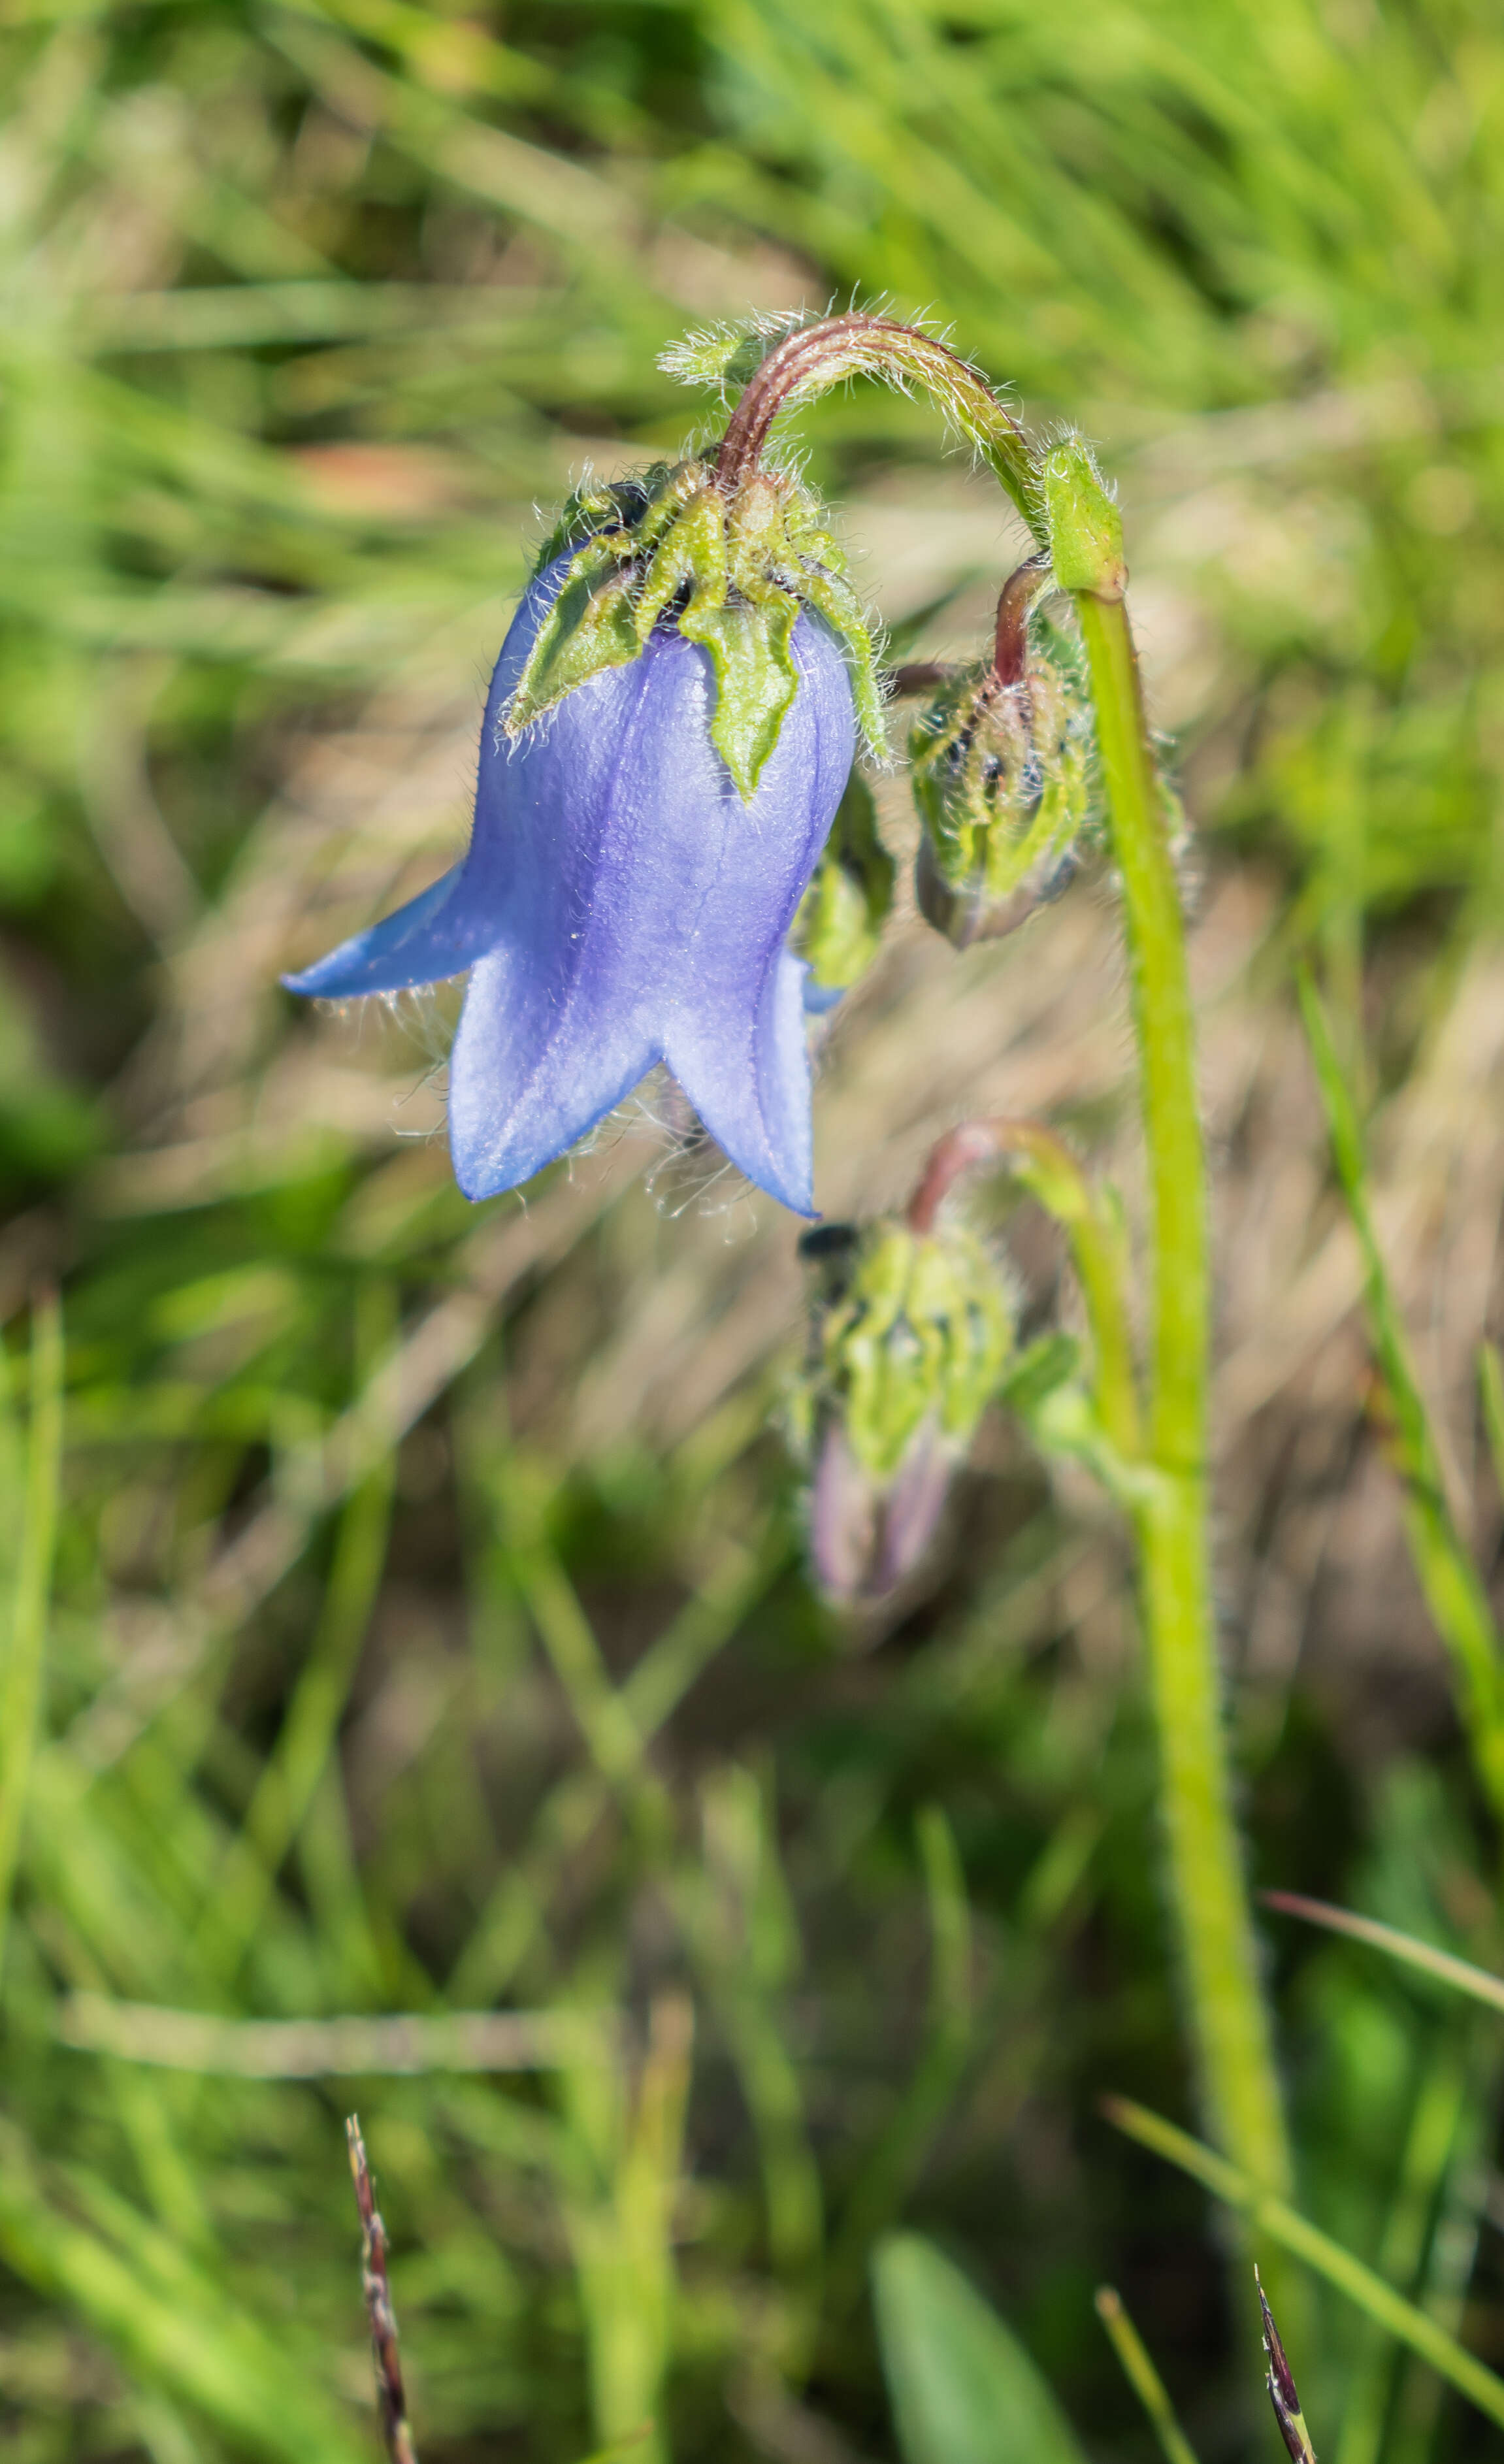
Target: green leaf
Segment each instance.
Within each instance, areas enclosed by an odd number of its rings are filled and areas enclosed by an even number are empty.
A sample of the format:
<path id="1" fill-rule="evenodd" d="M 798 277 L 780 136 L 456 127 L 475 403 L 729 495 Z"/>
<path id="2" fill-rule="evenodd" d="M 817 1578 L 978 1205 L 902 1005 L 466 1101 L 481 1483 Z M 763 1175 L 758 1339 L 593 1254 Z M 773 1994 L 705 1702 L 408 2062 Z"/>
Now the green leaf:
<path id="1" fill-rule="evenodd" d="M 856 593 L 842 577 L 806 563 L 799 584 L 811 606 L 821 614 L 847 649 L 854 703 L 862 737 L 874 759 L 881 763 L 886 757 L 887 744 L 884 707 L 878 671 L 878 646 Z"/>
<path id="2" fill-rule="evenodd" d="M 690 330 L 658 354 L 657 365 L 664 373 L 682 385 L 711 388 L 724 400 L 730 389 L 744 387 L 770 353 L 804 319 L 799 313 L 774 312 L 732 322 L 723 322 Z"/>
<path id="3" fill-rule="evenodd" d="M 118 2249 L 51 2198 L 21 2135 L 7 2127 L 0 2143 L 0 2255 L 8 2268 L 47 2299 L 74 2310 L 132 2375 L 191 2408 L 236 2448 L 270 2464 L 362 2464 L 369 2452 L 366 2437 L 319 2387 L 303 2384 L 275 2333 L 231 2306 L 219 2286 L 159 2227 L 95 2184 L 96 2203 L 113 2213 L 129 2247 Z"/>
<path id="4" fill-rule="evenodd" d="M 575 689 L 607 669 L 632 662 L 642 651 L 633 605 L 630 576 L 620 571 L 609 553 L 592 545 L 581 552 L 537 635 L 506 714 L 507 734 L 515 735 Z"/>
<path id="5" fill-rule="evenodd" d="M 1267 1891 L 1259 1895 L 1266 1905 L 1377 1949 L 1495 2011 L 1504 2013 L 1504 1978 L 1412 1935 L 1358 1913 L 1292 1892 Z"/>
<path id="6" fill-rule="evenodd" d="M 905 2464 L 1084 2464 L 1082 2448 L 1045 2381 L 1010 2329 L 960 2272 L 930 2242 L 904 2233 L 881 2243 L 874 2262 L 874 2291 L 882 2358 Z"/>
<path id="7" fill-rule="evenodd" d="M 0 1955 L 4 1947 L 43 1698 L 43 1669 L 59 1509 L 63 1434 L 64 1345 L 60 1314 L 55 1299 L 43 1299 L 34 1308 L 32 1334 L 31 1384 L 32 1411 L 28 1441 L 25 1507 L 4 1654 L 0 1661 L 0 1701 L 5 1714 L 0 1728 Z"/>
<path id="8" fill-rule="evenodd" d="M 726 761 L 744 802 L 751 803 L 763 769 L 775 747 L 783 719 L 797 692 L 798 677 L 790 644 L 799 603 L 786 592 L 772 593 L 762 603 L 730 602 L 718 606 L 691 603 L 680 620 L 682 633 L 708 649 L 716 676 L 716 705 L 710 730 L 712 741 Z"/>
<path id="9" fill-rule="evenodd" d="M 1026 1419 L 1050 1394 L 1079 1375 L 1081 1364 L 1081 1346 L 1071 1334 L 1054 1331 L 1035 1339 L 1014 1360 L 996 1393 L 998 1401 Z"/>
<path id="10" fill-rule="evenodd" d="M 635 618 L 639 638 L 644 645 L 659 617 L 686 583 L 690 585 L 690 604 L 700 611 L 718 609 L 725 602 L 727 589 L 727 548 L 723 501 L 712 481 L 708 480 L 668 525 L 652 554 L 636 604 Z"/>

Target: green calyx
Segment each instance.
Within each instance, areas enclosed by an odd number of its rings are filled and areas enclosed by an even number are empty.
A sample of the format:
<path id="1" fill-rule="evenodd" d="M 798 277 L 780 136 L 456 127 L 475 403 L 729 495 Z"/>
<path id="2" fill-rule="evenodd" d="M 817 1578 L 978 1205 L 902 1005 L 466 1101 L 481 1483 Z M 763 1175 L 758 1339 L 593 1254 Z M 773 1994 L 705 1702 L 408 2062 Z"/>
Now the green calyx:
<path id="1" fill-rule="evenodd" d="M 672 623 L 684 637 L 707 649 L 715 673 L 716 702 L 709 733 L 744 801 L 751 801 L 799 685 L 791 638 L 801 607 L 812 608 L 846 648 L 859 720 L 874 750 L 882 750 L 882 710 L 873 636 L 817 497 L 787 473 L 757 469 L 729 494 L 708 458 L 652 467 L 641 479 L 577 491 L 540 554 L 539 568 L 568 555 L 563 583 L 539 631 L 503 718 L 504 732 L 512 739 L 579 685 L 640 655 L 659 624 Z"/>
<path id="2" fill-rule="evenodd" d="M 897 867 L 881 841 L 872 791 L 858 768 L 854 768 L 834 820 L 825 849 L 800 903 L 790 936 L 791 948 L 807 962 L 815 986 L 831 993 L 847 991 L 866 971 L 875 957 L 892 905 Z"/>
<path id="3" fill-rule="evenodd" d="M 911 730 L 908 745 L 913 791 L 925 830 L 917 876 L 920 904 L 928 920 L 959 946 L 1011 930 L 1071 879 L 1088 821 L 1091 774 L 1091 708 L 1080 680 L 1073 644 L 1054 627 L 1035 618 L 1022 679 L 1005 686 L 992 667 L 971 668 L 947 682 Z"/>
<path id="4" fill-rule="evenodd" d="M 1088 446 L 1078 436 L 1061 438 L 1044 456 L 1040 475 L 1054 577 L 1057 588 L 1075 593 L 1085 592 L 1111 602 L 1123 598 L 1127 580 L 1121 511 L 1107 489 Z"/>
<path id="5" fill-rule="evenodd" d="M 840 1415 L 851 1450 L 863 1468 L 877 1481 L 893 1479 L 921 1430 L 928 1423 L 960 1455 L 1002 1376 L 1014 1345 L 1013 1312 L 1003 1271 L 983 1244 L 960 1228 L 921 1235 L 900 1221 L 880 1221 L 858 1234 L 839 1275 L 831 1278 L 817 1309 L 812 1359 L 790 1419 L 809 1431 L 833 1413 Z"/>

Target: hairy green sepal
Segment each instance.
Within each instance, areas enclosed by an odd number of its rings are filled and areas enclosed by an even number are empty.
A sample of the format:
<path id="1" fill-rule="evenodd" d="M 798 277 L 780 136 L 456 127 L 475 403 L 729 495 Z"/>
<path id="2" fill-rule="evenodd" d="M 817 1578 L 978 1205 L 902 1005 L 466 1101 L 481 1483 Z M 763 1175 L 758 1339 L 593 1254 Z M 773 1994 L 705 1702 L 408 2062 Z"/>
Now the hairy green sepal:
<path id="1" fill-rule="evenodd" d="M 1080 849 L 1089 815 L 1092 744 L 1090 712 L 1073 642 L 1053 627 L 1035 619 L 1023 678 L 1004 686 L 991 667 L 977 666 L 948 680 L 914 725 L 909 741 L 912 785 L 925 833 L 918 876 L 921 904 L 928 919 L 959 945 L 1008 931 L 1069 881 Z"/>
<path id="2" fill-rule="evenodd" d="M 872 791 L 859 769 L 853 769 L 819 863 L 803 896 L 790 937 L 791 946 L 808 964 L 813 981 L 826 991 L 844 991 L 859 980 L 874 959 L 893 901 L 897 867 L 881 841 Z"/>
<path id="3" fill-rule="evenodd" d="M 875 1480 L 892 1479 L 924 1426 L 932 1425 L 959 1456 L 1002 1377 L 1014 1345 L 1014 1315 L 1002 1268 L 983 1244 L 959 1227 L 920 1235 L 900 1221 L 878 1221 L 862 1230 L 820 1311 L 814 1354 L 792 1418 L 809 1428 L 833 1412 L 840 1416 L 853 1455 Z"/>
<path id="4" fill-rule="evenodd" d="M 1090 450 L 1079 437 L 1065 437 L 1048 451 L 1040 473 L 1055 582 L 1062 591 L 1083 592 L 1110 601 L 1123 600 L 1127 580 L 1121 512 L 1102 479 Z"/>
<path id="5" fill-rule="evenodd" d="M 659 369 L 680 384 L 713 388 L 723 397 L 746 385 L 772 351 L 804 321 L 798 312 L 773 314 L 694 329 L 659 354 Z"/>
<path id="6" fill-rule="evenodd" d="M 785 473 L 755 471 L 730 495 L 724 491 L 708 459 L 656 465 L 639 480 L 577 491 L 540 554 L 539 569 L 563 555 L 570 559 L 563 585 L 539 631 L 503 718 L 504 733 L 512 739 L 579 685 L 638 656 L 660 624 L 671 624 L 709 653 L 717 686 L 710 735 L 744 800 L 751 801 L 799 685 L 791 638 L 801 607 L 811 607 L 835 631 L 846 651 L 859 719 L 874 751 L 883 748 L 883 721 L 873 636 L 817 501 L 810 491 Z"/>

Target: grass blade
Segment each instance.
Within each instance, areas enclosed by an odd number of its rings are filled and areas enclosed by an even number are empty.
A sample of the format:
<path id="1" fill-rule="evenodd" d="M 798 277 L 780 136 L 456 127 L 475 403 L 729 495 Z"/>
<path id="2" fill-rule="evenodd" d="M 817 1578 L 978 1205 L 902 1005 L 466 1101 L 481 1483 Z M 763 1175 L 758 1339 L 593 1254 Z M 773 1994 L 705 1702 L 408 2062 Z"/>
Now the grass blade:
<path id="1" fill-rule="evenodd" d="M 1461 1684 L 1463 1712 L 1479 1775 L 1496 1812 L 1504 1815 L 1504 1655 L 1487 1594 L 1447 1499 L 1441 1455 L 1411 1359 L 1408 1338 L 1394 1296 L 1372 1218 L 1361 1125 L 1320 1000 L 1309 976 L 1298 982 L 1302 1014 L 1328 1124 L 1334 1162 L 1364 1261 L 1370 1337 L 1392 1414 L 1394 1460 L 1405 1485 L 1406 1532 L 1415 1570 L 1436 1627 L 1456 1666 Z"/>
<path id="2" fill-rule="evenodd" d="M 1252 2178 L 1184 2131 L 1130 2101 L 1112 2097 L 1103 2101 L 1104 2116 L 1127 2136 L 1203 2184 L 1216 2197 L 1247 2218 L 1253 2233 L 1264 2234 L 1326 2280 L 1398 2342 L 1408 2347 L 1494 2423 L 1504 2428 L 1504 2382 L 1424 2313 L 1406 2300 L 1369 2267 Z"/>
<path id="3" fill-rule="evenodd" d="M 326 2401 L 300 2383 L 284 2345 L 217 2298 L 206 2280 L 191 2299 L 182 2279 L 168 2286 L 154 2279 L 149 2258 L 157 2237 L 143 2227 L 143 2251 L 133 2259 L 60 2211 L 47 2194 L 17 2135 L 7 2132 L 0 2156 L 0 2257 L 35 2289 L 72 2308 L 137 2377 L 191 2408 L 235 2444 L 271 2464 L 364 2464 L 364 2446 Z"/>
<path id="4" fill-rule="evenodd" d="M 1149 2353 L 1115 2288 L 1102 2285 L 1095 2295 L 1095 2307 L 1119 2361 L 1152 2427 L 1167 2464 L 1197 2464 L 1197 2458 L 1177 2419 L 1167 2392 Z"/>
<path id="5" fill-rule="evenodd" d="M 451 2011 L 437 2014 L 353 2015 L 286 2021 L 238 2021 L 208 2013 L 144 2005 L 79 1991 L 63 2000 L 55 2030 L 60 2043 L 132 2063 L 196 2074 L 267 2079 L 425 2075 L 439 2071 L 488 2075 L 556 2068 L 609 2057 L 612 2043 L 609 2015 L 565 2010 L 540 2013 Z"/>
<path id="6" fill-rule="evenodd" d="M 1379 1949 L 1496 2011 L 1504 2012 L 1504 1979 L 1376 1920 L 1294 1893 L 1268 1890 L 1259 1895 L 1264 1905 Z"/>

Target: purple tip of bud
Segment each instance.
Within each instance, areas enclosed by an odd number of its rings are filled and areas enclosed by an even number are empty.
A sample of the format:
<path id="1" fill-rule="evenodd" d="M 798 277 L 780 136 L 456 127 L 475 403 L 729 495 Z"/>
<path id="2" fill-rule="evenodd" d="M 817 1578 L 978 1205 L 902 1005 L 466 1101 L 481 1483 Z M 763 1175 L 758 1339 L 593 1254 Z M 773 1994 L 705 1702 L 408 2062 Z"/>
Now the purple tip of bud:
<path id="1" fill-rule="evenodd" d="M 831 1419 L 819 1441 L 811 1497 L 811 1549 L 817 1577 L 826 1596 L 843 1607 L 880 1600 L 891 1594 L 920 1565 L 937 1531 L 954 1468 L 953 1458 L 929 1422 L 917 1433 L 892 1481 L 878 1483 L 859 1462 L 839 1420 Z"/>
<path id="2" fill-rule="evenodd" d="M 819 620 L 802 612 L 792 634 L 799 685 L 751 804 L 745 803 L 708 736 L 715 688 L 708 652 L 665 627 L 630 664 L 597 674 L 509 746 L 501 719 L 564 572 L 559 560 L 531 583 L 507 636 L 490 686 L 470 847 L 463 863 L 403 909 L 286 982 L 295 993 L 338 999 L 397 990 L 471 971 L 450 1071 L 450 1143 L 459 1186 L 476 1200 L 518 1185 L 568 1150 L 663 1061 L 711 1134 L 747 1177 L 797 1213 L 814 1213 L 810 1076 L 803 1026 L 805 969 L 784 944 L 851 770 L 856 734 L 851 686 L 839 644 Z"/>

